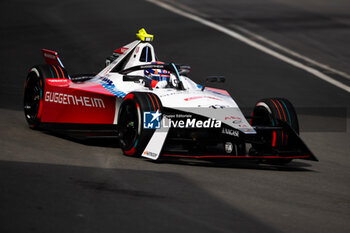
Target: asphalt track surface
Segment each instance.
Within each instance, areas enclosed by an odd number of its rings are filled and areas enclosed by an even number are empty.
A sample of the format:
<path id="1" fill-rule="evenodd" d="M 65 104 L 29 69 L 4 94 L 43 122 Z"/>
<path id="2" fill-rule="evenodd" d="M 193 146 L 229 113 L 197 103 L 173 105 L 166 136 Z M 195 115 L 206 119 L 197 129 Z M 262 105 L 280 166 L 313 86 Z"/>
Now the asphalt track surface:
<path id="1" fill-rule="evenodd" d="M 350 60 L 350 20 L 349 16 L 350 2 L 346 0 L 256 0 L 218 0 L 214 1 L 208 0 L 163 0 L 167 3 L 194 14 L 244 34 L 246 30 L 264 37 L 303 55 L 349 74 L 350 70 L 349 64 Z"/>
<path id="2" fill-rule="evenodd" d="M 141 27 L 145 27 L 156 36 L 154 44 L 158 57 L 162 60 L 190 64 L 192 68 L 192 78 L 200 83 L 208 75 L 224 75 L 228 79 L 225 87 L 242 107 L 251 107 L 261 97 L 283 96 L 289 99 L 299 108 L 341 108 L 349 112 L 349 94 L 311 75 L 264 54 L 214 30 L 176 15 L 143 1 L 4 1 L 0 3 L 1 34 L 0 133 L 0 232 L 264 232 L 349 232 L 350 203 L 349 120 L 345 117 L 342 130 L 305 130 L 301 136 L 320 160 L 319 163 L 297 160 L 284 167 L 241 162 L 210 163 L 190 161 L 163 161 L 155 163 L 147 160 L 123 156 L 114 141 L 100 141 L 86 142 L 74 141 L 44 132 L 30 130 L 26 125 L 21 108 L 23 81 L 28 70 L 32 65 L 44 62 L 39 49 L 46 48 L 58 51 L 69 73 L 95 72 L 103 68 L 104 60 L 115 49 L 133 40 L 135 32 Z M 313 116 L 315 120 L 323 116 Z M 301 125 L 309 124 L 306 120 Z"/>

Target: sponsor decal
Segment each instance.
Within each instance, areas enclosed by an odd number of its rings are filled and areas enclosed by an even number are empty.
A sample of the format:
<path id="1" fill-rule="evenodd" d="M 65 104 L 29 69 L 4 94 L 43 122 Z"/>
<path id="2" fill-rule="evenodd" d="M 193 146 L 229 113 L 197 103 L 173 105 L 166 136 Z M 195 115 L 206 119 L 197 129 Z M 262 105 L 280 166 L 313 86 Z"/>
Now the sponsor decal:
<path id="1" fill-rule="evenodd" d="M 166 117 L 169 118 L 192 118 L 192 114 L 167 114 Z"/>
<path id="2" fill-rule="evenodd" d="M 56 59 L 56 56 L 48 53 L 44 53 L 44 57 L 51 59 Z"/>
<path id="3" fill-rule="evenodd" d="M 226 90 L 218 89 L 214 88 L 206 87 L 206 90 L 213 93 L 224 96 L 230 96 L 230 95 Z"/>
<path id="4" fill-rule="evenodd" d="M 105 106 L 104 101 L 100 98 L 95 98 L 86 96 L 82 96 L 66 94 L 56 92 L 52 92 L 46 91 L 45 94 L 45 102 L 51 102 L 60 104 L 64 104 L 81 106 L 97 108 L 105 108 Z"/>
<path id="5" fill-rule="evenodd" d="M 247 128 L 242 130 L 245 132 L 256 132 L 254 130 Z"/>
<path id="6" fill-rule="evenodd" d="M 182 93 L 177 92 L 173 92 L 170 88 L 169 90 L 165 90 L 169 92 L 169 93 L 164 94 L 160 94 L 159 97 L 165 97 L 175 95 L 181 95 Z"/>
<path id="7" fill-rule="evenodd" d="M 149 156 L 147 157 L 157 158 L 158 156 L 158 154 L 153 152 L 148 151 L 144 151 L 143 154 Z"/>
<path id="8" fill-rule="evenodd" d="M 225 120 L 233 120 L 233 124 L 238 124 L 242 122 L 242 119 L 239 117 L 231 116 L 227 116 L 226 115 Z"/>
<path id="9" fill-rule="evenodd" d="M 124 54 L 128 49 L 129 48 L 124 47 L 114 50 L 114 53 Z"/>
<path id="10" fill-rule="evenodd" d="M 101 83 L 102 82 L 107 85 L 113 85 L 114 87 L 113 82 L 113 81 L 106 77 L 104 77 L 101 79 Z"/>
<path id="11" fill-rule="evenodd" d="M 222 128 L 222 134 L 224 134 L 232 136 L 239 137 L 239 131 L 237 130 L 230 129 L 226 128 Z"/>
<path id="12" fill-rule="evenodd" d="M 164 128 L 171 128 L 169 127 L 176 128 L 221 128 L 221 121 L 211 118 L 204 120 L 194 118 L 193 119 L 191 114 L 183 114 L 165 115 L 166 117 L 161 118 L 161 114 L 158 109 L 156 112 L 144 112 L 144 128 L 147 129 L 157 129 L 161 128 L 161 126 Z"/>
<path id="13" fill-rule="evenodd" d="M 194 118 L 188 118 L 185 120 L 177 120 L 169 119 L 168 123 L 164 120 L 162 121 L 163 125 L 163 127 L 184 128 L 220 128 L 221 126 L 221 121 L 211 118 L 210 118 L 206 120 L 205 121 Z"/>
<path id="14" fill-rule="evenodd" d="M 144 128 L 147 129 L 159 129 L 161 126 L 161 114 L 158 109 L 155 113 L 155 111 L 148 112 L 144 112 Z"/>
<path id="15" fill-rule="evenodd" d="M 232 153 L 233 149 L 233 144 L 230 142 L 226 142 L 225 145 L 225 152 L 229 154 Z"/>
<path id="16" fill-rule="evenodd" d="M 70 81 L 66 79 L 49 79 L 51 80 L 46 80 L 50 83 L 66 83 Z"/>
<path id="17" fill-rule="evenodd" d="M 125 53 L 128 49 L 129 48 L 124 48 L 124 47 L 120 49 L 122 53 Z"/>
<path id="18" fill-rule="evenodd" d="M 222 109 L 227 107 L 223 105 L 219 105 L 217 104 L 215 105 L 210 105 L 209 108 L 218 109 Z"/>
<path id="19" fill-rule="evenodd" d="M 63 87 L 64 86 L 68 86 L 71 81 L 67 79 L 49 79 L 48 78 L 47 83 L 51 85 Z"/>
<path id="20" fill-rule="evenodd" d="M 156 69 L 164 69 L 164 65 L 160 65 L 150 64 L 152 65 L 147 65 L 141 66 L 141 69 L 149 69 L 147 68 Z"/>
<path id="21" fill-rule="evenodd" d="M 205 98 L 217 100 L 221 101 L 221 99 L 210 96 L 196 96 L 192 97 L 186 98 L 183 100 L 188 101 L 199 99 Z"/>
<path id="22" fill-rule="evenodd" d="M 127 94 L 117 89 L 113 83 L 113 81 L 106 77 L 102 77 L 96 82 L 100 84 L 107 90 L 115 96 L 118 97 L 123 97 Z"/>

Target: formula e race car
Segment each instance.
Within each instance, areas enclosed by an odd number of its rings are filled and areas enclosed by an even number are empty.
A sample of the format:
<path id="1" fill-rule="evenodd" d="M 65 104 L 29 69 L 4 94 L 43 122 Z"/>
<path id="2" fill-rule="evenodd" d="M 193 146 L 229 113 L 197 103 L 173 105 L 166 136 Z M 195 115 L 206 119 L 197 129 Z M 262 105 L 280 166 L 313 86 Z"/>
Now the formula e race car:
<path id="1" fill-rule="evenodd" d="M 75 136 L 93 137 L 116 137 L 124 154 L 131 156 L 142 156 L 154 160 L 163 157 L 202 158 L 234 158 L 255 159 L 262 162 L 283 164 L 295 159 L 318 160 L 299 137 L 299 126 L 295 110 L 290 102 L 283 98 L 266 98 L 258 101 L 251 116 L 245 116 L 227 91 L 199 85 L 188 77 L 190 66 L 158 61 L 152 45 L 153 37 L 142 28 L 137 34 L 138 40 L 117 49 L 106 60 L 106 67 L 96 75 L 72 75 L 66 71 L 56 52 L 42 49 L 46 64 L 32 67 L 25 81 L 24 96 L 24 109 L 25 117 L 31 128 L 37 128 L 54 131 Z M 208 77 L 207 82 L 224 82 L 224 77 Z"/>

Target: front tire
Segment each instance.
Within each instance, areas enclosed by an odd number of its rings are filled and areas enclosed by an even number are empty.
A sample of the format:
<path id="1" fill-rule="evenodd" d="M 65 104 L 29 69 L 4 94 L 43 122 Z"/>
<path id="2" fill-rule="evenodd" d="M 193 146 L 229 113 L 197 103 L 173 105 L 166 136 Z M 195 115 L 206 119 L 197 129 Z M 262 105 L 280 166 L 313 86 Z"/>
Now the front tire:
<path id="1" fill-rule="evenodd" d="M 253 117 L 251 123 L 252 126 L 266 126 L 277 127 L 282 126 L 282 124 L 286 123 L 299 135 L 299 125 L 297 115 L 295 109 L 291 103 L 287 99 L 281 98 L 267 98 L 259 100 L 253 110 Z M 262 136 L 266 143 L 264 144 L 253 144 L 253 149 L 258 152 L 261 151 L 273 151 L 273 149 L 277 149 L 289 147 L 288 146 L 289 135 L 285 131 L 281 130 L 274 130 L 272 131 L 261 132 Z M 265 161 L 271 164 L 276 164 L 280 165 L 289 163 L 293 159 L 273 159 Z"/>
<path id="2" fill-rule="evenodd" d="M 156 112 L 157 110 L 162 113 L 162 105 L 160 99 L 155 94 L 146 92 L 133 92 L 125 96 L 123 101 L 120 107 L 118 117 L 118 133 L 120 146 L 124 153 L 125 154 L 131 156 L 139 157 L 145 148 L 150 139 L 154 133 L 155 129 L 146 129 L 143 127 L 144 117 L 144 112 Z"/>

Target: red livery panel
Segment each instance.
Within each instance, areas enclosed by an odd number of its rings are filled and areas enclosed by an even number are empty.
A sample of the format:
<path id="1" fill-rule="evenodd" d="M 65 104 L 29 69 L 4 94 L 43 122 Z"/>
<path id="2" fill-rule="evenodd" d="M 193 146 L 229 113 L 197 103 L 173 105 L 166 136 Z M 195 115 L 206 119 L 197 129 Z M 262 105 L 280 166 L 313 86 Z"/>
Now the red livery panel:
<path id="1" fill-rule="evenodd" d="M 41 121 L 44 122 L 61 123 L 106 124 L 113 124 L 115 113 L 115 105 L 116 98 L 99 84 L 91 82 L 88 82 L 84 84 L 75 84 L 66 79 L 61 80 L 55 79 L 47 79 L 46 82 L 43 100 L 43 107 L 44 111 L 42 112 Z"/>

